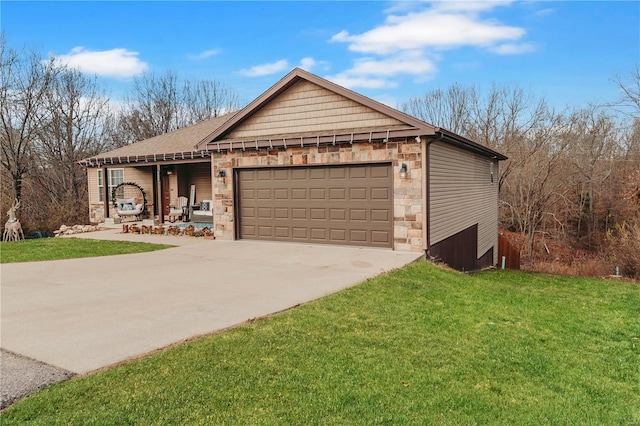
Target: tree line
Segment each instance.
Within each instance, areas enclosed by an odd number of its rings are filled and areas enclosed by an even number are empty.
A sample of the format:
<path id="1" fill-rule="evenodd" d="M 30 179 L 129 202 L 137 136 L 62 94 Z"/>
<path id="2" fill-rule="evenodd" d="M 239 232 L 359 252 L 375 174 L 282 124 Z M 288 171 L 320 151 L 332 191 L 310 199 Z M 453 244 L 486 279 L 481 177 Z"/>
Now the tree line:
<path id="1" fill-rule="evenodd" d="M 2 187 L 0 202 L 3 212 L 16 198 L 23 200 L 21 220 L 25 229 L 55 229 L 63 223 L 85 223 L 88 219 L 88 193 L 86 168 L 79 166 L 78 161 L 102 152 L 178 129 L 239 109 L 243 104 L 236 91 L 215 80 L 184 80 L 171 70 L 161 75 L 147 73 L 135 78 L 132 91 L 122 103 L 114 103 L 99 85 L 96 77 L 90 77 L 73 68 L 60 64 L 54 57 L 44 60 L 38 51 L 25 49 L 19 51 L 9 47 L 4 36 L 0 36 L 0 156 Z"/>
<path id="2" fill-rule="evenodd" d="M 522 254 L 531 261 L 535 260 L 537 242 L 550 239 L 593 252 L 629 252 L 631 260 L 640 258 L 640 232 L 638 226 L 640 200 L 640 67 L 625 76 L 614 77 L 611 83 L 619 87 L 621 97 L 606 104 L 592 104 L 560 110 L 551 107 L 544 99 L 519 87 L 494 85 L 488 88 L 455 84 L 447 88 L 439 88 L 410 99 L 400 107 L 410 115 L 457 133 L 506 155 L 510 159 L 501 163 L 499 178 L 501 228 L 521 234 Z M 114 103 L 99 85 L 97 79 L 60 64 L 54 57 L 44 60 L 38 51 L 25 49 L 19 51 L 8 47 L 4 36 L 0 36 L 0 155 L 2 186 L 0 202 L 3 212 L 16 198 L 24 200 L 21 219 L 26 229 L 53 229 L 64 223 L 85 223 L 88 218 L 88 193 L 86 171 L 77 161 L 99 153 L 181 128 L 239 109 L 243 103 L 236 91 L 215 80 L 185 80 L 170 71 L 160 75 L 147 73 L 135 78 L 132 90 L 123 102 Z M 640 276 L 639 261 L 626 269 L 626 274 Z"/>
<path id="3" fill-rule="evenodd" d="M 510 158 L 500 164 L 500 220 L 502 228 L 521 234 L 522 253 L 531 263 L 536 255 L 535 244 L 538 239 L 559 241 L 571 247 L 606 254 L 605 258 L 622 267 L 627 275 L 640 277 L 640 230 L 638 226 L 640 202 L 640 67 L 624 77 L 614 77 L 612 83 L 620 89 L 621 97 L 601 105 L 592 104 L 561 110 L 553 109 L 544 99 L 517 87 L 495 85 L 486 90 L 473 86 L 453 85 L 445 89 L 435 89 L 422 96 L 414 97 L 402 105 L 404 111 L 425 121 L 439 125 L 504 154 Z"/>

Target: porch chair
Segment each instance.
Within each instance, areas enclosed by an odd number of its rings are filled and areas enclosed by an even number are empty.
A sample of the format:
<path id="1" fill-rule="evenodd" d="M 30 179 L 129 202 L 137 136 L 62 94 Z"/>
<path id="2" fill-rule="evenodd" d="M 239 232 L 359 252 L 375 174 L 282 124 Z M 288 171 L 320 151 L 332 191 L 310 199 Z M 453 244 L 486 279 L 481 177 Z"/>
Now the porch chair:
<path id="1" fill-rule="evenodd" d="M 171 222 L 175 222 L 175 217 L 182 217 L 183 214 L 186 213 L 185 209 L 186 209 L 188 201 L 187 197 L 180 196 L 174 204 L 170 206 L 170 211 L 168 217 Z M 172 217 L 174 218 L 172 221 Z"/>
<path id="2" fill-rule="evenodd" d="M 192 213 L 192 222 L 204 222 L 213 224 L 213 200 L 203 200 L 199 205 L 199 209 L 197 210 L 194 209 Z"/>

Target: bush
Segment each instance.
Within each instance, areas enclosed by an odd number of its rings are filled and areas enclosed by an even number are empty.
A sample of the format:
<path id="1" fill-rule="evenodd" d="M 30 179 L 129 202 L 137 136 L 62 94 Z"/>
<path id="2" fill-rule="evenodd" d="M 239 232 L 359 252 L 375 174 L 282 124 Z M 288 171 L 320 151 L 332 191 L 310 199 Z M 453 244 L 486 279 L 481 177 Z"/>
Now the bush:
<path id="1" fill-rule="evenodd" d="M 607 238 L 609 245 L 609 256 L 616 266 L 620 266 L 620 274 L 636 279 L 640 279 L 640 225 L 636 222 L 631 224 L 626 222 L 616 225 L 615 229 L 607 231 Z"/>

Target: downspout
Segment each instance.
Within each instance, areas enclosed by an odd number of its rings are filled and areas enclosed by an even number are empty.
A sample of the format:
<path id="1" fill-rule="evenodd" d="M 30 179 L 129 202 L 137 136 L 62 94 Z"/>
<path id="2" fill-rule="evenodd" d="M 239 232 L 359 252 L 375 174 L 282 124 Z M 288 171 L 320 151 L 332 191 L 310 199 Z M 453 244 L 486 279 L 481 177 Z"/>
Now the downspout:
<path id="1" fill-rule="evenodd" d="M 426 141 L 426 145 L 425 149 L 426 157 L 424 164 L 425 164 L 426 188 L 426 216 L 425 214 L 426 222 L 426 246 L 425 250 L 427 258 L 431 258 L 430 252 L 431 242 L 430 215 L 431 210 L 430 209 L 431 205 L 430 200 L 430 146 L 432 143 L 440 141 L 444 139 L 444 134 L 436 130 L 435 134 L 439 135 L 436 138 Z"/>

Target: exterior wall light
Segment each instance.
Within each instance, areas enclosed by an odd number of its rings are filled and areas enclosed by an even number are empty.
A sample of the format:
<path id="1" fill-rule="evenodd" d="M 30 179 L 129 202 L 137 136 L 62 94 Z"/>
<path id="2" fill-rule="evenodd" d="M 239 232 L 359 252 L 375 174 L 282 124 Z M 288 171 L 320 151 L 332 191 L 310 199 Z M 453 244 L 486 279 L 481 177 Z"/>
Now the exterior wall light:
<path id="1" fill-rule="evenodd" d="M 407 178 L 407 174 L 408 168 L 406 163 L 402 163 L 401 167 L 399 171 L 399 176 L 401 179 L 405 179 Z"/>
<path id="2" fill-rule="evenodd" d="M 225 170 L 221 169 L 216 176 L 218 181 L 220 182 L 224 182 L 226 175 L 226 174 Z"/>

